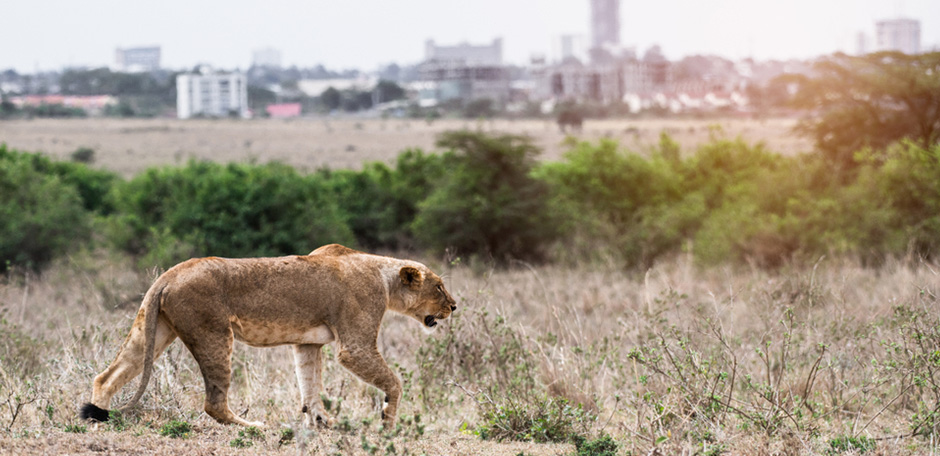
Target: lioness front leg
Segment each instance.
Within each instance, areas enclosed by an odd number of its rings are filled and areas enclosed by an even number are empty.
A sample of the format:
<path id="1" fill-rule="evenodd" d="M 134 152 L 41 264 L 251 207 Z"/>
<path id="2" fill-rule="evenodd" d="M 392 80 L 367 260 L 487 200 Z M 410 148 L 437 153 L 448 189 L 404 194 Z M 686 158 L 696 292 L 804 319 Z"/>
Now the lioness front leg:
<path id="1" fill-rule="evenodd" d="M 301 394 L 302 412 L 305 416 L 304 421 L 308 427 L 314 422 L 328 426 L 332 426 L 332 421 L 327 415 L 320 396 L 323 390 L 322 381 L 321 344 L 316 344 L 293 345 L 293 351 L 295 363 L 295 369 Z"/>
<path id="2" fill-rule="evenodd" d="M 382 417 L 386 429 L 391 430 L 394 426 L 396 420 L 397 410 L 402 394 L 401 381 L 388 366 L 374 344 L 369 348 L 348 349 L 344 346 L 340 350 L 338 359 L 344 367 L 355 374 L 363 380 L 375 386 L 385 392 L 386 396 Z"/>

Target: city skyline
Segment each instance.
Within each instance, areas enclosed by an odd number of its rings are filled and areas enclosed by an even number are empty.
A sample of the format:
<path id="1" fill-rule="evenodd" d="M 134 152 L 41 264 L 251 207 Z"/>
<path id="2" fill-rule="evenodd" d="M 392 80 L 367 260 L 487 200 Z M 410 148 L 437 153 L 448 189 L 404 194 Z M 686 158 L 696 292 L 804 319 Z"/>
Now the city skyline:
<path id="1" fill-rule="evenodd" d="M 176 0 L 145 4 L 107 0 L 94 0 L 78 3 L 55 0 L 5 4 L 7 22 L 0 32 L 0 70 L 11 68 L 25 73 L 81 66 L 113 66 L 115 48 L 160 45 L 164 68 L 187 68 L 204 62 L 220 68 L 248 68 L 254 50 L 271 47 L 281 52 L 284 66 L 308 67 L 319 64 L 335 69 L 373 70 L 388 63 L 411 64 L 422 61 L 425 41 L 431 39 L 440 44 L 487 43 L 503 37 L 505 63 L 526 64 L 531 56 L 541 54 L 551 59 L 558 58 L 557 38 L 565 33 L 589 37 L 589 0 L 573 0 L 531 8 L 531 2 L 483 0 L 469 4 L 425 0 L 403 0 L 393 3 L 370 0 L 336 3 L 283 0 L 263 4 L 243 1 L 204 1 L 193 4 Z M 805 0 L 775 1 L 718 0 L 711 2 L 668 0 L 640 7 L 626 0 L 620 6 L 620 42 L 642 54 L 650 45 L 659 45 L 667 58 L 676 59 L 689 55 L 710 54 L 735 59 L 751 57 L 761 60 L 805 59 L 837 51 L 853 52 L 859 31 L 872 35 L 876 20 L 903 17 L 921 20 L 923 50 L 928 50 L 940 44 L 940 3 L 932 0 L 883 1 L 828 0 L 824 2 Z"/>

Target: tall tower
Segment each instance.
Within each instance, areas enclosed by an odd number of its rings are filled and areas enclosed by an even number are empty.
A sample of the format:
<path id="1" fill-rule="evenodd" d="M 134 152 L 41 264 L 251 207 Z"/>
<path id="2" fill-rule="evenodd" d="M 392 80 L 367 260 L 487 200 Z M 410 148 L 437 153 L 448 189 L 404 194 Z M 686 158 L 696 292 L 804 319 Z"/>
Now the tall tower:
<path id="1" fill-rule="evenodd" d="M 597 49 L 616 47 L 620 45 L 620 29 L 619 12 L 620 0 L 591 0 L 591 34 L 592 38 L 591 47 Z"/>

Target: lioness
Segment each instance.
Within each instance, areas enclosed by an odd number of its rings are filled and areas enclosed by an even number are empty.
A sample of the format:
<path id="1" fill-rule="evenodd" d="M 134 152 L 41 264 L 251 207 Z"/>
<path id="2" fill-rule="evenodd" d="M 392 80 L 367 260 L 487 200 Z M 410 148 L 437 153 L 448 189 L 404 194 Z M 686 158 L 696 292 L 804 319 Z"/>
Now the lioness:
<path id="1" fill-rule="evenodd" d="M 292 345 L 305 422 L 330 423 L 319 395 L 322 390 L 321 346 L 337 341 L 339 363 L 362 379 L 384 391 L 386 395 L 382 417 L 388 430 L 394 424 L 402 390 L 401 383 L 377 349 L 378 330 L 387 309 L 412 317 L 430 328 L 456 310 L 456 302 L 444 287 L 441 278 L 421 263 L 359 252 L 336 244 L 322 246 L 308 255 L 271 258 L 228 259 L 214 257 L 186 260 L 162 274 L 147 291 L 130 332 L 111 365 L 94 379 L 92 402 L 82 405 L 80 417 L 105 422 L 109 417 L 108 408 L 113 395 L 134 377 L 144 372 L 135 395 L 121 410 L 128 410 L 139 401 L 151 376 L 154 361 L 178 336 L 196 359 L 206 384 L 205 412 L 222 424 L 261 425 L 240 419 L 228 408 L 227 395 L 230 384 L 232 345 L 236 339 L 253 346 Z"/>

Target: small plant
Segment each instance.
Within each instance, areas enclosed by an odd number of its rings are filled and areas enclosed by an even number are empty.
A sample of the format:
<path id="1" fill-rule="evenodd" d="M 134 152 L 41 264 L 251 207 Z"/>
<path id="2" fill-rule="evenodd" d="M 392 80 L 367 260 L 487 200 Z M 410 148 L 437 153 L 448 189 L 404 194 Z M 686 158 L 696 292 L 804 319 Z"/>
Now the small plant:
<path id="1" fill-rule="evenodd" d="M 32 381 L 25 381 L 25 389 L 18 389 L 21 385 L 15 385 L 8 378 L 0 377 L 0 410 L 4 409 L 10 420 L 6 424 L 6 431 L 10 433 L 17 418 L 21 416 L 25 406 L 38 401 L 38 392 Z M 7 322 L 0 316 L 0 336 L 4 334 L 2 325 Z M 0 350 L 3 350 L 3 339 L 0 337 Z M 0 364 L 5 360 L 0 356 Z M 0 373 L 4 373 L 1 368 Z"/>
<path id="2" fill-rule="evenodd" d="M 264 433 L 258 428 L 254 426 L 250 426 L 240 431 L 239 429 L 238 436 L 230 442 L 230 446 L 236 448 L 247 448 L 253 446 L 254 441 L 264 441 L 265 439 Z M 291 429 L 291 438 L 293 437 L 293 433 Z M 282 433 L 282 440 L 283 438 L 283 431 Z"/>
<path id="3" fill-rule="evenodd" d="M 107 423 L 111 430 L 119 432 L 125 430 L 130 426 L 123 414 L 119 411 L 115 410 L 111 410 L 109 413 L 109 417 Z"/>
<path id="4" fill-rule="evenodd" d="M 86 147 L 80 147 L 72 152 L 70 157 L 72 161 L 81 163 L 90 164 L 95 161 L 95 152 L 93 149 Z"/>
<path id="5" fill-rule="evenodd" d="M 842 436 L 829 440 L 829 447 L 826 452 L 827 455 L 834 455 L 843 453 L 849 451 L 857 451 L 858 454 L 863 454 L 876 448 L 876 441 L 864 436 L 859 437 L 843 436 Z"/>
<path id="6" fill-rule="evenodd" d="M 249 438 L 253 440 L 259 440 L 263 441 L 265 438 L 262 430 L 255 426 L 250 426 L 239 432 L 239 435 Z"/>
<path id="7" fill-rule="evenodd" d="M 565 399 L 546 398 L 529 401 L 520 401 L 508 398 L 500 405 L 493 404 L 485 405 L 482 411 L 483 424 L 476 431 L 483 439 L 532 441 L 541 443 L 548 442 L 570 442 L 585 433 L 589 424 L 595 417 L 580 406 L 572 406 Z"/>
<path id="8" fill-rule="evenodd" d="M 229 445 L 234 448 L 247 448 L 252 446 L 253 442 L 249 439 L 243 438 L 241 431 L 239 437 L 238 437 L 230 441 Z"/>
<path id="9" fill-rule="evenodd" d="M 159 432 L 160 435 L 175 438 L 188 438 L 192 431 L 192 425 L 185 421 L 174 420 L 162 426 Z"/>
<path id="10" fill-rule="evenodd" d="M 278 442 L 278 447 L 291 444 L 295 436 L 295 431 L 291 428 L 286 428 L 281 430 Z"/>
<path id="11" fill-rule="evenodd" d="M 608 435 L 604 434 L 597 438 L 589 440 L 579 434 L 573 438 L 576 449 L 576 456 L 615 456 L 620 445 Z"/>
<path id="12" fill-rule="evenodd" d="M 364 434 L 359 437 L 361 437 L 361 443 L 360 447 L 369 454 L 374 454 L 378 451 L 379 447 L 378 445 L 372 443 L 368 440 Z"/>
<path id="13" fill-rule="evenodd" d="M 87 428 L 85 425 L 67 424 L 64 428 L 65 432 L 74 433 L 85 433 L 87 432 Z"/>

